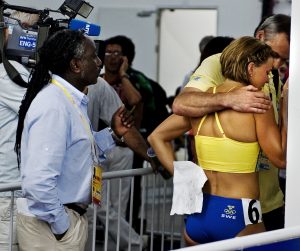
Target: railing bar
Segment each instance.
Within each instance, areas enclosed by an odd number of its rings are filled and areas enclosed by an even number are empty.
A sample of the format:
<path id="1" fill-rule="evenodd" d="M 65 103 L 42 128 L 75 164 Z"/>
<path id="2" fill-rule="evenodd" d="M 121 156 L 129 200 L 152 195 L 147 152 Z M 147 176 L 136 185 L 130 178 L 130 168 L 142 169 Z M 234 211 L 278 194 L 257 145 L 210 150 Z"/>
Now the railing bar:
<path id="1" fill-rule="evenodd" d="M 164 247 L 167 245 L 163 242 L 171 239 L 172 247 L 174 247 L 174 238 L 176 242 L 182 233 L 174 233 L 174 226 L 178 226 L 177 222 L 171 221 L 172 225 L 170 228 L 168 218 L 164 217 L 164 221 L 162 223 L 158 213 L 158 219 L 154 221 L 155 216 L 159 209 L 164 216 L 169 205 L 164 203 L 169 203 L 169 195 L 171 194 L 172 190 L 164 180 L 156 180 L 162 177 L 153 174 L 152 168 L 145 165 L 143 169 L 107 172 L 103 173 L 103 180 L 107 180 L 107 204 L 105 205 L 106 209 L 105 229 L 104 250 L 108 250 L 109 225 L 110 213 L 109 211 L 110 207 L 110 179 L 120 178 L 120 184 L 122 184 L 122 177 L 130 177 L 133 184 L 134 184 L 134 176 L 142 175 L 142 200 L 140 216 L 141 216 L 140 229 L 140 248 L 142 248 L 142 237 L 144 233 L 144 226 L 145 228 L 144 218 L 148 215 L 147 219 L 151 217 L 151 226 L 149 223 L 151 238 L 151 245 L 149 242 L 149 250 L 153 251 L 155 247 L 155 236 L 158 232 L 162 237 L 162 242 L 161 246 Z M 93 250 L 97 249 L 95 245 L 97 241 L 96 235 L 97 223 L 97 209 L 94 208 L 93 223 L 93 244 L 92 248 Z M 20 183 L 13 183 L 7 186 L 0 185 L 0 191 L 6 191 L 10 188 L 12 192 L 15 190 L 20 190 Z M 133 200 L 131 198 L 129 221 L 130 227 L 132 227 L 133 215 Z M 132 230 L 129 228 L 129 241 L 128 250 L 130 250 L 132 242 Z M 118 234 L 119 244 L 117 244 L 117 248 L 119 248 L 121 242 L 120 235 L 121 227 L 118 221 Z M 158 229 L 163 229 L 158 231 L 155 230 L 158 222 L 160 226 Z M 120 196 L 119 199 L 119 216 L 120 214 L 120 206 L 122 206 L 120 202 Z M 134 192 L 132 188 L 131 197 L 133 198 Z M 146 178 L 150 173 L 152 177 Z M 121 188 L 119 188 L 119 194 L 121 194 Z M 152 195 L 152 200 L 150 206 L 150 199 Z M 146 181 L 148 182 L 149 179 L 150 183 L 146 185 Z M 9 238 L 13 238 L 12 233 Z M 11 206 L 13 212 L 13 203 Z M 161 185 L 164 181 L 164 186 Z M 145 197 L 148 193 L 148 198 Z M 147 229 L 146 233 L 149 234 Z M 12 228 L 11 232 L 13 232 Z"/>
<path id="2" fill-rule="evenodd" d="M 134 190 L 134 177 L 131 177 L 130 198 L 130 207 L 129 211 L 130 209 L 129 216 L 129 226 L 130 224 L 129 233 L 129 238 L 128 247 L 128 251 L 131 251 L 131 243 L 132 229 L 133 213 L 133 206 Z"/>
<path id="3" fill-rule="evenodd" d="M 152 197 L 151 218 L 151 240 L 150 251 L 153 251 L 154 237 L 154 212 L 155 192 L 154 188 L 156 184 L 156 177 L 158 176 L 154 175 L 153 174 L 152 191 Z"/>
<path id="4" fill-rule="evenodd" d="M 153 173 L 153 169 L 150 167 L 146 167 L 148 168 L 141 168 L 126 170 L 121 171 L 103 172 L 102 180 L 107 180 L 115 178 L 121 178 L 126 177 L 137 176 L 148 175 Z M 17 183 L 13 183 L 6 185 L 0 185 L 0 192 L 4 192 L 11 191 L 21 190 L 21 182 L 15 182 Z"/>
<path id="5" fill-rule="evenodd" d="M 173 246 L 174 242 L 174 225 L 175 217 L 173 216 L 172 215 L 170 219 L 171 227 L 171 235 L 170 244 L 170 248 L 172 251 L 174 244 Z"/>
<path id="6" fill-rule="evenodd" d="M 141 210 L 140 228 L 140 251 L 142 251 L 142 245 L 143 241 L 142 238 L 143 234 L 144 220 L 145 201 L 145 176 L 142 176 L 142 183 L 141 181 L 142 187 Z"/>
<path id="7" fill-rule="evenodd" d="M 92 251 L 95 251 L 96 237 L 96 230 L 97 214 L 97 207 L 98 207 L 97 205 L 93 203 L 93 229 L 92 244 Z"/>
<path id="8" fill-rule="evenodd" d="M 161 243 L 161 251 L 164 251 L 164 237 L 165 225 L 165 221 L 166 205 L 165 207 L 166 202 L 165 204 L 166 198 L 166 180 L 163 181 L 164 185 L 163 198 L 164 203 L 163 204 L 163 215 L 162 228 Z"/>
<path id="9" fill-rule="evenodd" d="M 151 174 L 153 173 L 153 169 L 150 167 L 146 168 L 143 168 L 131 169 L 119 171 L 107 172 L 103 172 L 103 178 L 104 180 L 107 179 L 119 178 L 135 176 L 141 176 Z"/>
<path id="10" fill-rule="evenodd" d="M 14 191 L 11 191 L 11 195 L 10 212 L 10 219 L 9 236 L 9 251 L 12 251 L 13 235 L 13 224 L 14 208 Z"/>
<path id="11" fill-rule="evenodd" d="M 104 250 L 107 251 L 108 245 L 108 236 L 109 220 L 109 214 L 110 198 L 110 180 L 107 181 L 107 185 L 106 202 L 106 212 L 105 227 L 105 231 L 104 246 Z"/>
<path id="12" fill-rule="evenodd" d="M 120 243 L 120 227 L 121 211 L 121 203 L 122 187 L 122 180 L 123 179 L 119 178 L 119 188 L 118 205 L 118 214 L 117 231 L 117 240 L 116 251 L 120 250 L 119 249 Z"/>

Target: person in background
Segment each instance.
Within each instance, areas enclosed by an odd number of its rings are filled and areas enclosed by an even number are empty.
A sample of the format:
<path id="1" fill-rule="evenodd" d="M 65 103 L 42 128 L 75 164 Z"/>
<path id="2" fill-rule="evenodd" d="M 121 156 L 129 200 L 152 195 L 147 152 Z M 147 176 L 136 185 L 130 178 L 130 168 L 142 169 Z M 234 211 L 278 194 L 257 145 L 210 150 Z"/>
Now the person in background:
<path id="1" fill-rule="evenodd" d="M 138 89 L 142 97 L 142 102 L 143 106 L 142 112 L 141 123 L 139 129 L 140 132 L 146 141 L 148 135 L 154 130 L 156 126 L 162 122 L 169 114 L 167 107 L 167 96 L 165 91 L 159 83 L 146 76 L 144 73 L 138 70 L 133 67 L 133 63 L 136 53 L 135 49 L 135 45 L 132 40 L 128 37 L 123 35 L 119 35 L 115 37 L 121 46 L 124 54 L 128 59 L 128 68 L 126 72 L 133 85 Z M 141 189 L 141 177 L 136 175 L 134 185 L 134 191 L 133 214 L 133 226 L 137 232 L 140 232 L 140 225 Z M 143 168 L 144 160 L 140 155 L 134 153 L 134 159 L 133 164 L 134 168 Z M 146 229 L 146 220 L 143 225 Z M 128 205 L 127 212 L 129 212 L 129 203 Z"/>
<path id="2" fill-rule="evenodd" d="M 20 173 L 17 166 L 17 157 L 14 151 L 19 108 L 27 87 L 21 86 L 10 79 L 2 62 L 0 64 L 0 135 L 1 133 L 0 142 L 0 184 L 5 185 L 11 183 L 16 183 L 20 182 Z M 11 193 L 0 193 L 0 246 L 2 251 L 9 251 L 9 235 L 12 234 L 12 251 L 18 251 L 18 245 L 16 235 L 15 217 L 13 223 L 13 233 L 10 233 L 9 229 L 11 210 L 10 212 L 11 204 Z M 35 14 L 31 14 L 15 11 L 11 13 L 10 17 L 19 20 L 21 24 L 28 29 L 38 21 L 39 15 Z M 16 61 L 9 61 L 19 73 L 24 82 L 28 81 L 29 74 L 28 70 L 23 65 Z M 6 26 L 3 30 L 4 37 L 0 39 L 4 39 L 5 42 L 4 47 L 4 52 L 6 46 L 8 35 L 8 29 Z M 21 192 L 16 192 L 14 197 L 19 197 Z M 14 206 L 13 216 L 16 215 L 16 209 Z"/>
<path id="3" fill-rule="evenodd" d="M 175 98 L 173 105 L 173 112 L 178 115 L 193 117 L 198 117 L 213 112 L 230 108 L 236 111 L 243 112 L 265 113 L 273 106 L 275 117 L 278 121 L 278 105 L 281 95 L 282 83 L 279 78 L 278 68 L 289 59 L 290 27 L 291 20 L 290 16 L 282 14 L 277 14 L 269 17 L 262 21 L 256 29 L 254 34 L 256 38 L 267 43 L 273 50 L 276 54 L 272 72 L 272 77 L 264 87 L 265 93 L 257 91 L 258 89 L 250 85 L 235 89 L 228 93 L 221 93 L 211 94 L 204 91 L 213 86 L 217 86 L 225 80 L 221 71 L 220 58 L 220 54 L 214 55 L 204 60 L 194 74 L 184 90 Z M 279 229 L 284 227 L 284 207 L 283 194 L 279 186 L 278 175 L 278 168 L 271 163 L 262 153 L 258 160 L 258 167 L 262 170 L 259 172 L 260 180 L 260 200 L 262 204 L 263 219 L 267 230 L 272 230 Z"/>
<path id="4" fill-rule="evenodd" d="M 104 62 L 105 68 L 105 73 L 101 76 L 115 87 L 117 82 L 113 81 L 119 78 L 117 70 L 121 61 L 126 63 L 126 74 L 124 77 L 123 81 L 127 81 L 131 83 L 134 88 L 139 92 L 141 99 L 139 103 L 135 105 L 134 114 L 136 119 L 135 123 L 136 127 L 144 138 L 168 115 L 167 109 L 164 105 L 166 102 L 166 94 L 159 84 L 148 78 L 142 73 L 132 68 L 132 64 L 135 54 L 135 47 L 131 39 L 122 35 L 118 35 L 105 40 L 105 58 Z M 134 190 L 133 222 L 133 226 L 138 233 L 140 230 L 139 212 L 141 200 L 140 197 L 140 176 L 135 177 Z M 145 159 L 138 154 L 134 154 L 133 161 L 133 168 L 142 168 Z M 123 102 L 127 101 L 122 99 L 122 94 L 120 97 Z"/>
<path id="5" fill-rule="evenodd" d="M 145 140 L 147 137 L 159 123 L 163 121 L 169 114 L 167 108 L 167 97 L 165 91 L 159 83 L 148 77 L 142 72 L 138 70 L 133 67 L 133 63 L 135 56 L 135 45 L 131 39 L 123 35 L 116 36 L 116 37 L 121 45 L 124 53 L 128 59 L 128 68 L 126 72 L 129 76 L 132 83 L 139 91 L 142 97 L 143 107 L 143 114 L 147 115 L 142 117 L 140 129 L 141 134 L 144 136 Z"/>
<path id="6" fill-rule="evenodd" d="M 286 83 L 284 85 L 288 84 L 286 85 L 288 86 L 289 68 L 289 64 L 290 63 L 286 62 L 284 64 L 280 66 L 278 70 L 279 76 L 281 80 L 282 83 Z M 284 195 L 284 201 L 285 199 L 286 181 L 286 169 L 281 169 L 283 170 L 279 170 L 279 181 L 280 187 Z"/>
<path id="7" fill-rule="evenodd" d="M 237 112 L 231 109 L 228 109 L 208 114 L 202 117 L 185 117 L 172 115 L 171 121 L 176 122 L 171 129 L 167 120 L 158 126 L 148 138 L 149 142 L 154 149 L 161 163 L 172 173 L 176 174 L 170 141 L 191 128 L 195 137 L 195 144 L 199 168 L 203 169 L 208 179 L 203 188 L 204 194 L 202 212 L 189 214 L 186 219 L 185 238 L 187 244 L 194 245 L 262 232 L 264 228 L 259 199 L 259 179 L 256 164 L 260 146 L 271 161 L 280 168 L 285 168 L 286 162 L 286 135 L 287 121 L 283 120 L 281 132 L 275 121 L 274 110 L 270 109 L 265 113 L 261 114 Z M 215 94 L 219 92 L 230 93 L 233 89 L 250 84 L 260 90 L 268 80 L 276 55 L 268 45 L 252 37 L 241 37 L 225 48 L 220 57 L 221 70 L 225 79 L 223 83 L 216 87 L 209 88 L 207 92 Z M 190 186 L 192 181 L 185 185 Z M 287 107 L 283 107 L 286 113 Z M 239 130 L 242 126 L 244 130 Z M 190 173 L 191 177 L 195 173 Z"/>
<path id="8" fill-rule="evenodd" d="M 129 65 L 128 59 L 126 55 L 123 51 L 123 48 L 117 37 L 113 37 L 105 40 L 105 54 L 104 61 L 105 73 L 101 74 L 101 75 L 115 90 L 118 94 L 120 98 L 125 105 L 129 110 L 133 109 L 133 113 L 135 117 L 135 123 L 138 129 L 139 128 L 142 116 L 142 97 L 140 93 L 137 88 L 133 84 L 130 78 L 127 73 Z"/>
<path id="9" fill-rule="evenodd" d="M 205 36 L 200 40 L 199 45 L 199 50 L 200 54 L 202 54 L 204 50 L 204 49 L 206 46 L 215 36 L 210 35 L 206 35 L 208 36 Z"/>
<path id="10" fill-rule="evenodd" d="M 199 63 L 195 69 L 193 70 L 196 71 L 203 61 L 204 60 L 210 56 L 219 53 L 221 53 L 234 39 L 233 37 L 225 36 L 216 36 L 209 41 L 204 48 L 201 54 Z"/>
<path id="11" fill-rule="evenodd" d="M 91 121 L 92 126 L 95 131 L 98 131 L 101 127 L 110 125 L 114 113 L 123 104 L 116 92 L 104 79 L 99 77 L 97 83 L 88 87 L 88 91 L 87 95 L 89 99 L 88 110 L 88 115 Z M 116 250 L 116 246 L 118 233 L 118 194 L 111 194 L 110 198 L 106 198 L 106 191 L 107 187 L 106 183 L 103 183 L 103 199 L 101 205 L 97 212 L 97 224 L 99 220 L 106 227 L 106 207 L 109 200 L 109 224 L 108 231 L 109 235 L 108 242 L 108 250 Z M 135 126 L 132 126 L 124 136 L 124 143 L 133 151 L 141 156 L 145 160 L 151 162 L 146 153 L 148 146 L 142 136 L 136 128 Z M 123 215 L 120 216 L 120 235 L 119 244 L 121 249 L 124 249 L 128 247 L 130 226 Z M 140 242 L 139 235 L 131 228 L 131 237 L 130 241 L 131 245 L 131 250 L 139 250 Z M 89 229 L 89 238 L 85 250 L 88 251 L 92 250 L 92 211 L 88 209 Z M 105 172 L 114 171 L 114 167 L 110 161 L 114 153 L 112 150 L 107 156 L 106 162 L 103 166 L 103 171 Z M 117 187 L 110 186 L 116 192 L 118 192 Z M 114 199 L 114 203 L 110 202 Z"/>
<path id="12" fill-rule="evenodd" d="M 279 172 L 279 184 L 284 196 L 284 200 L 285 202 L 286 192 L 286 169 L 280 169 Z M 281 99 L 280 106 L 280 110 L 282 110 L 281 107 L 285 106 L 283 105 L 287 106 L 287 104 L 282 103 L 284 102 L 288 103 L 288 91 L 289 79 L 287 78 L 285 83 L 283 87 L 282 97 Z M 286 119 L 287 120 L 288 113 L 286 113 L 283 115 L 281 116 L 286 116 L 285 120 Z"/>
<path id="13" fill-rule="evenodd" d="M 57 32 L 45 41 L 39 52 L 39 61 L 33 69 L 28 89 L 20 107 L 15 146 L 21 171 L 23 198 L 17 199 L 17 234 L 19 242 L 20 250 L 69 250 L 79 251 L 84 250 L 87 237 L 87 231 L 88 225 L 85 213 L 88 205 L 92 200 L 97 201 L 100 192 L 95 184 L 101 178 L 99 174 L 106 153 L 115 146 L 114 139 L 123 136 L 132 125 L 133 121 L 131 116 L 123 106 L 115 112 L 112 122 L 113 133 L 108 127 L 97 133 L 91 130 L 90 122 L 87 116 L 88 99 L 83 92 L 87 86 L 96 83 L 100 71 L 101 61 L 97 55 L 94 42 L 84 35 L 82 31 L 63 30 Z"/>
<path id="14" fill-rule="evenodd" d="M 123 104 L 120 98 L 113 88 L 102 78 L 98 78 L 97 83 L 88 87 L 87 91 L 87 95 L 89 99 L 88 109 L 88 113 L 93 129 L 97 131 L 104 126 L 110 125 L 113 113 Z M 149 162 L 154 170 L 158 168 L 147 154 L 148 145 L 141 134 L 134 125 L 132 126 L 124 136 L 124 143 L 136 154 L 140 156 L 145 161 Z M 117 241 L 118 208 L 114 207 L 118 204 L 109 203 L 109 226 L 108 230 L 109 234 L 109 238 L 108 242 L 109 250 L 115 250 Z M 128 222 L 121 215 L 120 220 L 120 248 L 123 249 L 128 247 L 129 239 L 129 233 L 130 227 Z M 105 227 L 106 213 L 106 205 L 107 201 L 106 194 L 104 191 L 103 196 L 102 207 L 98 208 L 97 214 L 97 218 Z M 138 234 L 131 228 L 131 250 L 139 249 L 140 242 Z M 98 56 L 104 63 L 105 51 L 105 42 L 101 40 L 95 40 L 98 50 Z M 90 251 L 92 248 L 92 227 L 90 223 L 89 228 L 89 238 L 85 250 Z M 92 222 L 92 213 L 89 209 L 87 213 L 89 222 Z M 131 54 L 132 51 L 125 49 L 127 58 L 132 59 Z M 107 165 L 104 165 L 104 171 L 110 171 Z M 103 186 L 103 190 L 107 189 L 105 183 Z M 146 242 L 141 244 L 145 246 Z"/>
<path id="15" fill-rule="evenodd" d="M 89 98 L 88 115 L 91 121 L 93 129 L 97 131 L 102 129 L 111 123 L 112 115 L 123 103 L 119 94 L 123 97 L 123 101 L 126 102 L 134 96 L 135 90 L 130 94 L 133 87 L 127 75 L 124 78 L 125 84 L 118 82 L 118 75 L 120 72 L 124 75 L 123 70 L 127 68 L 127 57 L 121 53 L 115 51 L 108 56 L 106 49 L 106 41 L 95 41 L 98 45 L 98 57 L 108 64 L 107 69 L 109 79 L 115 78 L 111 86 L 103 77 L 98 79 L 97 84 L 89 87 L 87 94 Z M 120 224 L 119 247 L 122 249 L 127 249 L 129 241 L 131 243 L 131 250 L 139 250 L 139 245 L 146 245 L 146 243 L 141 244 L 141 240 L 135 230 L 131 228 L 125 218 L 126 210 L 126 206 L 121 206 L 121 216 L 118 215 L 119 201 L 119 181 L 115 179 L 110 181 L 110 191 L 109 198 L 106 197 L 107 182 L 103 183 L 103 196 L 102 207 L 97 210 L 97 223 L 101 222 L 106 228 L 106 204 L 109 203 L 108 250 L 115 250 L 116 248 L 118 233 L 118 220 L 120 216 Z M 107 154 L 107 158 L 103 166 L 105 172 L 114 171 L 127 170 L 132 168 L 132 159 L 133 151 L 145 160 L 150 162 L 153 169 L 155 169 L 154 163 L 146 154 L 148 146 L 136 126 L 132 126 L 124 137 L 122 142 L 118 142 L 118 146 Z M 130 184 L 130 178 L 123 178 L 122 183 L 121 204 L 126 205 L 129 198 Z M 92 226 L 89 224 L 89 238 L 85 250 L 90 251 L 92 248 Z M 92 212 L 89 207 L 88 213 L 88 217 L 90 224 L 92 221 Z M 129 230 L 131 230 L 131 238 L 129 239 Z M 129 109 L 132 109 L 128 103 Z"/>
<path id="16" fill-rule="evenodd" d="M 133 84 L 127 72 L 129 66 L 128 59 L 120 42 L 117 37 L 112 37 L 104 41 L 105 45 L 104 63 L 105 71 L 101 76 L 110 86 L 112 86 L 125 106 L 132 111 L 135 121 L 136 128 L 139 129 L 142 117 L 142 97 L 139 91 Z M 133 152 L 124 142 L 120 142 L 116 148 L 112 151 L 108 157 L 107 166 L 107 170 L 111 171 L 122 170 L 128 170 L 133 168 Z M 110 200 L 113 207 L 118 208 L 119 202 L 118 196 L 119 190 L 118 180 L 111 180 L 111 189 Z M 130 190 L 130 178 L 124 178 L 122 181 L 121 205 L 125 205 L 128 203 Z M 123 206 L 121 208 L 121 216 L 125 219 L 127 207 Z"/>
<path id="17" fill-rule="evenodd" d="M 202 55 L 204 50 L 206 46 L 214 37 L 215 36 L 209 35 L 205 36 L 200 40 L 200 41 L 198 46 L 200 54 L 200 60 L 198 64 L 197 67 L 201 64 L 201 55 Z M 181 89 L 185 87 L 184 86 L 188 83 L 191 76 L 194 72 L 195 69 L 198 69 L 196 68 L 192 71 L 191 71 L 185 75 L 183 82 L 181 86 Z"/>

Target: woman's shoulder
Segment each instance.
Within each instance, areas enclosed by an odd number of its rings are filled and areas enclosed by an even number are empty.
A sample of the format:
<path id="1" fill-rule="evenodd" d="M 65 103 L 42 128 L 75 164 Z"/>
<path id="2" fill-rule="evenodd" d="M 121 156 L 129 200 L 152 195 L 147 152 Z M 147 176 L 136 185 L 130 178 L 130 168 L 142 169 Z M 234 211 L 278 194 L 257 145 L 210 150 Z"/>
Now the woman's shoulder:
<path id="1" fill-rule="evenodd" d="M 237 82 L 231 81 L 226 81 L 224 82 L 218 86 L 216 88 L 216 92 L 229 92 L 237 88 L 239 88 L 245 86 Z M 212 90 L 214 89 L 212 88 L 211 88 Z"/>

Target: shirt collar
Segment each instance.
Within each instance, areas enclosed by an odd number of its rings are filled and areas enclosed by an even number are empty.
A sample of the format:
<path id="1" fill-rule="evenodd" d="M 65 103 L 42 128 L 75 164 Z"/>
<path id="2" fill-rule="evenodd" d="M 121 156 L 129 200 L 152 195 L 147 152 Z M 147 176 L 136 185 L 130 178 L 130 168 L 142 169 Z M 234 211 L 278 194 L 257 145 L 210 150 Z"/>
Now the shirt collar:
<path id="1" fill-rule="evenodd" d="M 67 81 L 61 77 L 55 74 L 52 74 L 52 79 L 54 79 L 59 82 L 62 86 L 64 86 L 67 90 L 77 101 L 78 102 L 83 104 L 87 104 L 88 103 L 88 99 L 86 95 L 82 92 L 80 91 Z"/>

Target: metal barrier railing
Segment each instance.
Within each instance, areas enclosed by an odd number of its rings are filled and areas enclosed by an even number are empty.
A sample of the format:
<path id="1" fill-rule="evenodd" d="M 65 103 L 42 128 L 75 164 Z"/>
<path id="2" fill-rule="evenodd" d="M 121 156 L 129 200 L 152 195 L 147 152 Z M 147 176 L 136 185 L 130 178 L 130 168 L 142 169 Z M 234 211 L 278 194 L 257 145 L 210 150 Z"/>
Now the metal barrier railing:
<path id="1" fill-rule="evenodd" d="M 172 179 L 165 181 L 159 175 L 155 175 L 151 167 L 147 167 L 145 168 L 121 171 L 107 172 L 103 173 L 103 180 L 107 182 L 107 188 L 106 197 L 107 195 L 105 228 L 103 245 L 105 251 L 109 246 L 108 238 L 109 218 L 109 206 L 110 180 L 115 179 L 119 179 L 119 202 L 122 189 L 122 179 L 129 177 L 131 180 L 131 190 L 129 204 L 129 218 L 128 222 L 130 226 L 128 234 L 129 236 L 128 250 L 131 250 L 131 244 L 130 242 L 132 233 L 131 229 L 132 225 L 133 199 L 134 195 L 133 190 L 135 176 L 142 176 L 141 189 L 142 198 L 141 198 L 140 221 L 140 232 L 138 233 L 141 240 L 145 235 L 150 238 L 146 250 L 162 250 L 178 248 L 182 247 L 182 235 L 181 233 L 183 221 L 181 216 L 169 216 L 172 198 Z M 21 183 L 16 184 L 0 185 L 0 193 L 3 192 L 11 191 L 11 210 L 13 213 L 14 201 L 14 192 L 21 189 Z M 119 203 L 118 216 L 118 225 L 116 241 L 116 250 L 119 250 L 120 244 L 120 235 L 121 207 L 126 206 Z M 95 250 L 97 222 L 96 220 L 98 207 L 94 207 L 93 216 L 93 251 Z M 9 251 L 12 250 L 13 216 L 11 212 L 10 235 L 9 245 Z M 140 241 L 140 250 L 143 250 L 142 242 Z M 145 219 L 147 222 L 147 226 L 144 226 Z"/>
<path id="2" fill-rule="evenodd" d="M 300 240 L 299 242 L 300 234 L 300 226 L 296 226 L 267 232 L 240 237 L 230 239 L 221 241 L 214 242 L 206 244 L 202 244 L 197 246 L 180 249 L 182 251 L 233 251 L 231 250 L 242 251 L 240 250 L 250 251 L 273 250 L 281 250 L 296 251 L 300 250 Z M 281 243 L 285 243 L 284 245 Z M 272 245 L 272 247 L 269 246 Z"/>
<path id="3" fill-rule="evenodd" d="M 183 228 L 183 218 L 179 216 L 169 216 L 172 199 L 173 189 L 172 179 L 168 180 L 164 180 L 161 176 L 153 174 L 151 166 L 145 168 L 122 171 L 107 172 L 103 173 L 103 180 L 107 182 L 107 191 L 106 195 L 108 199 L 110 192 L 110 180 L 115 179 L 119 179 L 119 201 L 120 203 L 120 196 L 122 189 L 122 179 L 127 177 L 131 178 L 131 188 L 134 188 L 134 177 L 138 176 L 142 176 L 141 190 L 142 196 L 142 200 L 140 214 L 140 230 L 139 235 L 140 239 L 145 234 L 150 237 L 149 245 L 146 250 L 153 251 L 162 250 L 177 250 L 184 247 L 183 239 L 181 232 Z M 191 247 L 180 249 L 188 251 L 212 250 L 216 251 L 237 250 L 243 250 L 253 246 L 253 247 L 265 244 L 298 238 L 300 237 L 300 226 L 293 228 L 289 228 L 258 234 L 247 236 Z M 11 203 L 10 210 L 13 212 L 15 197 L 14 192 L 21 189 L 21 183 L 13 183 L 8 185 L 0 185 L 0 193 L 11 191 Z M 109 245 L 108 239 L 109 216 L 109 199 L 106 204 L 106 214 L 103 246 L 106 251 Z M 94 207 L 93 216 L 93 251 L 95 250 L 97 222 L 96 223 L 97 211 L 97 207 Z M 133 199 L 134 195 L 133 189 L 131 189 L 129 204 L 129 217 L 128 224 L 132 227 Z M 120 214 L 122 205 L 119 203 L 118 212 L 118 220 L 117 241 L 116 250 L 119 251 L 120 241 Z M 12 251 L 13 215 L 11 212 L 10 216 L 9 245 L 9 251 Z M 131 250 L 130 239 L 132 232 L 130 227 L 128 234 L 129 237 L 128 250 Z M 144 219 L 146 219 L 148 224 L 144 227 Z M 144 248 L 140 245 L 140 251 Z"/>

